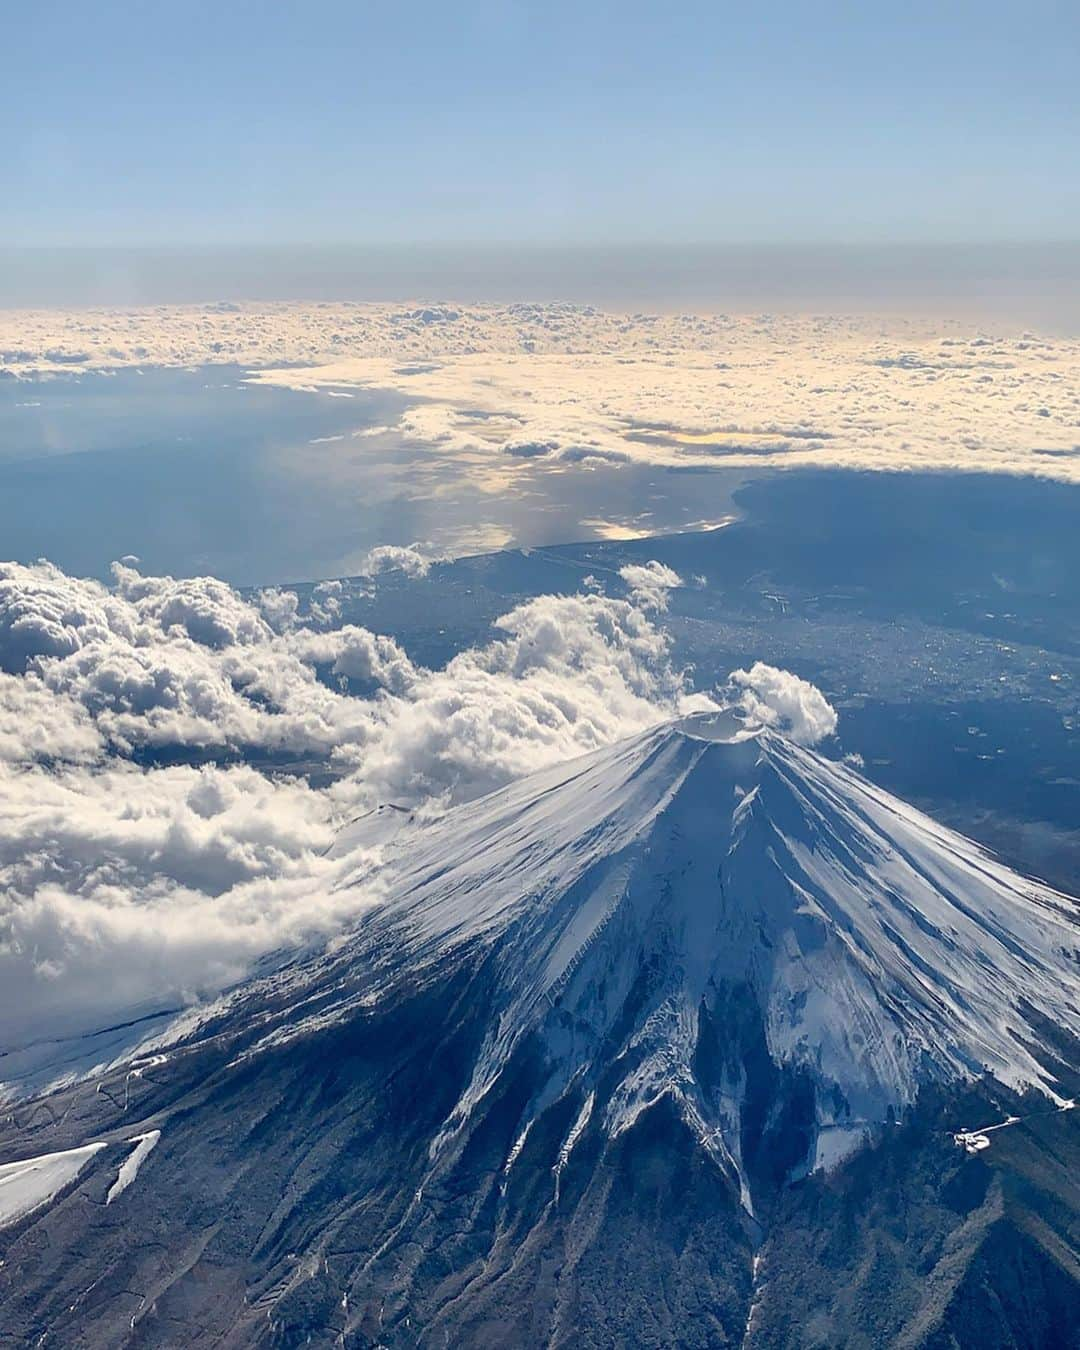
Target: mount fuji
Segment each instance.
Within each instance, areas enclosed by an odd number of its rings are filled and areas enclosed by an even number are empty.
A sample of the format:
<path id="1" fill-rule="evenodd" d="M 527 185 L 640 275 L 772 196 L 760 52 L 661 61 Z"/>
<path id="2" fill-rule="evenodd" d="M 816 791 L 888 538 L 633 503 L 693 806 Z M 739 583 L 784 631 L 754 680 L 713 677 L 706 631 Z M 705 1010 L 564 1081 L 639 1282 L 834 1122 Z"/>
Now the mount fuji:
<path id="1" fill-rule="evenodd" d="M 725 712 L 688 717 L 427 819 L 387 806 L 342 831 L 340 884 L 379 896 L 347 935 L 272 966 L 121 1061 L 16 1105 L 0 1129 L 0 1321 L 12 1343 L 45 1345 L 646 1346 L 1080 1346 L 1080 1111 L 1080 909 L 837 763 Z"/>

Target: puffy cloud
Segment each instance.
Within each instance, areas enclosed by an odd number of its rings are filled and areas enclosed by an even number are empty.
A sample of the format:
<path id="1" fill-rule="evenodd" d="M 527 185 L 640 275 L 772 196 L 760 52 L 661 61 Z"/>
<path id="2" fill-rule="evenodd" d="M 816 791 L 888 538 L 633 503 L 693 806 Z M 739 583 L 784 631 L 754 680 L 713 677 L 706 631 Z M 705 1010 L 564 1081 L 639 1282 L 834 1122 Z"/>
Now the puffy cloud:
<path id="1" fill-rule="evenodd" d="M 159 627 L 163 633 L 183 635 L 202 646 L 216 648 L 260 643 L 268 636 L 267 623 L 257 610 L 245 601 L 226 583 L 212 577 L 195 577 L 176 580 L 171 577 L 146 577 L 130 566 L 116 562 L 113 566 L 116 594 L 134 605 L 140 621 Z"/>
<path id="2" fill-rule="evenodd" d="M 258 595 L 258 605 L 263 618 L 276 633 L 286 632 L 297 624 L 299 608 L 299 598 L 294 591 L 274 587 L 261 590 Z"/>
<path id="3" fill-rule="evenodd" d="M 341 614 L 341 596 L 343 589 L 343 582 L 339 579 L 331 579 L 320 582 L 314 586 L 309 601 L 308 611 L 311 622 L 329 625 L 336 623 Z"/>
<path id="4" fill-rule="evenodd" d="M 668 639 L 634 603 L 593 595 L 538 596 L 497 621 L 500 637 L 486 646 L 461 653 L 442 671 L 423 672 L 412 684 L 405 699 L 380 699 L 377 732 L 355 750 L 365 788 L 380 799 L 410 802 L 467 795 L 492 789 L 518 776 L 619 739 L 703 702 L 688 694 L 683 676 L 671 666 Z"/>
<path id="5" fill-rule="evenodd" d="M 408 656 L 395 640 L 354 625 L 346 625 L 336 629 L 320 631 L 301 629 L 291 633 L 287 644 L 290 655 L 305 663 L 329 668 L 330 674 L 365 683 L 375 683 L 397 694 L 404 694 L 413 686 L 419 675 Z"/>
<path id="6" fill-rule="evenodd" d="M 434 810 L 710 702 L 692 694 L 646 604 L 673 584 L 665 569 L 641 568 L 646 585 L 622 600 L 595 593 L 536 597 L 498 619 L 490 642 L 461 653 L 440 671 L 417 666 L 395 640 L 354 625 L 332 628 L 304 623 L 286 591 L 265 592 L 250 601 L 217 580 L 145 577 L 128 565 L 116 567 L 112 586 L 73 578 L 46 563 L 0 568 L 0 654 L 8 670 L 0 676 L 0 991 L 4 1048 L 24 1048 L 4 1061 L 9 1075 L 42 1069 L 26 1045 L 186 1003 L 221 990 L 269 953 L 328 935 L 377 895 L 377 850 L 340 856 L 327 850 L 340 824 L 382 800 Z M 315 759 L 331 782 L 322 788 L 270 768 L 298 754 Z M 357 890 L 334 888 L 345 869 L 369 877 Z M 212 763 L 156 762 L 208 755 Z"/>
<path id="7" fill-rule="evenodd" d="M 117 751 L 156 747 L 253 748 L 296 754 L 324 753 L 362 734 L 367 718 L 356 700 L 345 698 L 317 678 L 316 664 L 346 659 L 344 644 L 366 642 L 354 629 L 320 650 L 314 630 L 296 628 L 294 604 L 264 592 L 253 605 L 224 583 L 211 578 L 144 577 L 128 566 L 116 566 L 114 587 L 68 576 L 48 563 L 24 567 L 13 563 L 0 567 L 0 669 L 28 673 L 56 696 L 80 704 L 93 718 L 98 734 Z M 380 679 L 378 664 L 368 677 Z"/>
<path id="8" fill-rule="evenodd" d="M 380 545 L 367 552 L 356 566 L 356 576 L 373 577 L 388 571 L 400 570 L 410 577 L 425 576 L 439 558 L 431 553 L 429 546 L 419 543 L 406 546 L 390 545 Z"/>
<path id="9" fill-rule="evenodd" d="M 597 594 L 533 599 L 498 621 L 496 641 L 458 656 L 444 672 L 418 669 L 394 640 L 351 624 L 336 628 L 299 624 L 296 607 L 283 592 L 264 592 L 250 603 L 225 584 L 210 578 L 144 577 L 129 567 L 116 567 L 114 587 L 70 577 L 48 564 L 4 568 L 7 608 L 0 598 L 0 634 L 18 633 L 0 648 L 0 659 L 27 672 L 18 688 L 53 696 L 79 718 L 83 737 L 93 734 L 117 752 L 174 747 L 334 755 L 343 763 L 378 757 L 373 748 L 403 716 L 432 716 L 448 730 L 460 714 L 476 729 L 477 718 L 519 727 L 520 738 L 563 747 L 552 754 L 584 750 L 642 724 L 643 708 L 674 707 L 682 682 L 670 668 L 667 638 L 647 617 L 646 610 L 662 608 L 668 588 L 680 582 L 675 572 L 655 562 L 625 569 L 632 598 L 624 602 Z M 446 749 L 438 755 L 441 766 L 419 769 L 416 781 L 450 782 Z M 359 683 L 374 699 L 357 698 L 337 687 L 334 676 Z M 521 762 L 535 762 L 526 745 Z M 19 622 L 2 626 L 8 612 Z"/>
<path id="10" fill-rule="evenodd" d="M 790 672 L 758 661 L 748 670 L 738 669 L 730 673 L 729 682 L 735 700 L 750 722 L 779 730 L 801 744 L 813 745 L 835 733 L 838 721 L 837 713 L 817 687 Z"/>
<path id="11" fill-rule="evenodd" d="M 628 564 L 619 569 L 619 574 L 626 584 L 632 597 L 644 608 L 661 611 L 668 607 L 668 591 L 683 585 L 682 578 L 672 569 L 656 560 L 643 564 Z"/>
<path id="12" fill-rule="evenodd" d="M 64 657 L 77 651 L 87 642 L 107 639 L 124 630 L 124 611 L 122 606 L 115 604 L 105 588 L 91 581 L 74 587 L 60 570 L 44 562 L 31 568 L 17 564 L 0 564 L 0 669 L 21 674 L 37 657 Z"/>
<path id="13" fill-rule="evenodd" d="M 12 764 L 33 761 L 87 762 L 100 758 L 104 748 L 103 739 L 86 708 L 80 703 L 66 695 L 56 695 L 35 676 L 20 678 L 7 673 L 0 673 L 0 763 Z"/>
<path id="14" fill-rule="evenodd" d="M 151 1010 L 177 1007 L 235 982 L 261 955 L 321 930 L 344 916 L 334 905 L 363 906 L 364 895 L 333 896 L 331 863 L 323 855 L 334 834 L 326 797 L 299 780 L 276 780 L 249 767 L 172 767 L 149 770 L 111 760 L 89 769 L 36 767 L 0 773 L 0 979 L 4 1049 L 93 1029 Z"/>

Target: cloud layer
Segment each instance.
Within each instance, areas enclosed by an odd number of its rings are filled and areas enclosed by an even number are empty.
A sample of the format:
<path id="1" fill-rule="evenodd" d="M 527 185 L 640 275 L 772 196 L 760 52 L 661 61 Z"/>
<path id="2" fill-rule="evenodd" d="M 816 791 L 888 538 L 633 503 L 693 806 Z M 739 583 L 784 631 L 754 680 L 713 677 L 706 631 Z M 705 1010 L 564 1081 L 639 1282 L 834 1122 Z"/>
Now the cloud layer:
<path id="1" fill-rule="evenodd" d="M 598 464 L 643 463 L 685 468 L 816 465 L 880 469 L 955 469 L 1032 474 L 1080 482 L 1080 341 L 934 321 L 834 317 L 610 314 L 573 305 L 383 305 L 168 306 L 132 311 L 0 311 L 0 374 L 228 361 L 259 369 L 256 379 L 278 385 L 343 393 L 359 385 L 396 390 L 410 405 L 391 430 L 455 467 L 478 493 L 504 491 L 538 471 L 586 470 Z"/>

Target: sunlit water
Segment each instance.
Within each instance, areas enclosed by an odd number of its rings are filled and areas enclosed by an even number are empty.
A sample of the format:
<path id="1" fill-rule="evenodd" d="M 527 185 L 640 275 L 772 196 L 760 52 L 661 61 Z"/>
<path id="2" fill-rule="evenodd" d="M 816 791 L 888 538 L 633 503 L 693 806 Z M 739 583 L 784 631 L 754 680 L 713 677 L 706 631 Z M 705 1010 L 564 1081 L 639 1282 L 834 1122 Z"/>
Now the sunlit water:
<path id="1" fill-rule="evenodd" d="M 0 556 L 26 561 L 45 556 L 71 572 L 101 576 L 116 557 L 137 555 L 148 572 L 211 573 L 241 585 L 352 574 L 375 544 L 427 542 L 435 552 L 459 555 L 500 547 L 681 530 L 725 519 L 739 475 L 679 473 L 647 466 L 515 464 L 513 473 L 478 491 L 475 460 L 409 441 L 393 429 L 405 401 L 397 394 L 371 390 L 298 391 L 246 384 L 243 370 L 215 365 L 195 370 L 147 369 L 29 381 L 0 380 Z"/>

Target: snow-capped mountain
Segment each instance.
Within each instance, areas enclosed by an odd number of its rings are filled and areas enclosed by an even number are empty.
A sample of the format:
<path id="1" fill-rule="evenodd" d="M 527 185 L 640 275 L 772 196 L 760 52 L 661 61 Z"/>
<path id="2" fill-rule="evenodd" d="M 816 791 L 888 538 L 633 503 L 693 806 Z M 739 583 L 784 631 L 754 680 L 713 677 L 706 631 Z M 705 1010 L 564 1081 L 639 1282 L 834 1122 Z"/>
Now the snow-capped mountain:
<path id="1" fill-rule="evenodd" d="M 1011 874 L 969 843 L 877 789 L 850 770 L 769 734 L 750 735 L 730 716 L 700 715 L 477 804 L 408 843 L 394 866 L 393 897 L 360 942 L 388 929 L 416 971 L 476 942 L 497 953 L 496 1014 L 468 1090 L 448 1124 L 447 1135 L 466 1122 L 527 1030 L 539 1029 L 552 1071 L 538 1107 L 608 1064 L 616 1026 L 622 1026 L 617 1053 L 628 1069 L 606 1109 L 608 1127 L 617 1134 L 641 1107 L 670 1091 L 687 1112 L 736 1137 L 740 1083 L 725 1082 L 720 1117 L 694 1073 L 694 1059 L 720 990 L 744 986 L 761 1016 L 771 1058 L 815 1081 L 815 1129 L 854 1134 L 913 1101 L 921 1082 L 988 1072 L 1016 1088 L 1032 1083 L 1054 1093 L 1053 1060 L 1029 1014 L 1034 1010 L 1080 1032 L 1080 935 L 1072 902 Z M 817 1138 L 815 1146 L 831 1153 L 837 1141 Z M 637 1001 L 634 1017 L 625 1019 L 632 990 Z"/>
<path id="2" fill-rule="evenodd" d="M 932 1234 L 909 1259 L 953 1282 L 929 1310 L 898 1273 L 888 1333 L 928 1346 L 942 1327 L 965 1345 L 969 1271 L 951 1235 L 962 1230 L 981 1261 L 989 1249 L 970 1235 L 976 1214 L 996 1233 L 1008 1208 L 998 1192 L 954 1177 L 991 1169 L 1033 1135 L 1057 1159 L 1075 1147 L 1080 991 L 1080 925 L 1073 901 L 1012 873 L 972 844 L 886 794 L 849 768 L 724 714 L 701 714 L 520 782 L 427 822 L 390 809 L 354 823 L 338 844 L 343 859 L 364 842 L 365 869 L 341 880 L 377 897 L 350 935 L 242 987 L 88 1085 L 70 1087 L 16 1110 L 4 1135 L 0 1182 L 0 1307 L 7 1323 L 64 1344 L 169 1343 L 170 1319 L 201 1309 L 190 1344 L 793 1344 L 783 1319 L 843 1272 L 817 1269 L 798 1282 L 786 1237 L 832 1204 L 849 1226 L 865 1224 L 865 1160 L 906 1159 L 902 1175 L 956 1221 L 905 1213 Z M 1054 1205 L 1024 1199 L 1019 1246 L 1038 1267 L 1050 1333 L 1079 1306 L 1067 1252 L 1077 1204 L 1044 1180 Z M 1021 1120 L 976 1158 L 953 1144 L 970 1111 L 1014 1112 Z M 881 1237 L 874 1226 L 849 1242 L 853 1260 Z M 847 1309 L 843 1327 L 865 1334 L 863 1313 Z M 3 1204 L 9 1174 L 21 1200 Z"/>

